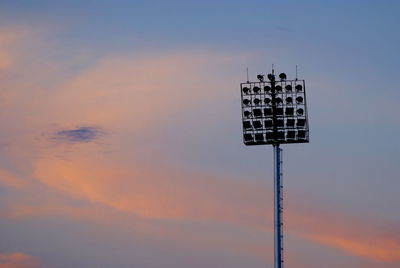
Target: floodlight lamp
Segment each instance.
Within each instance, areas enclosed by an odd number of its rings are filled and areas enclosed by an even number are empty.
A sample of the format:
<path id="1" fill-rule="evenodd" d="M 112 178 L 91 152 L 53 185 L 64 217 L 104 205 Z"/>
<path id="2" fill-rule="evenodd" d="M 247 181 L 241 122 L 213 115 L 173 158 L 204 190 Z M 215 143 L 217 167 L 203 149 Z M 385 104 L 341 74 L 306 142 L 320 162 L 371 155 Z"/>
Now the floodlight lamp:
<path id="1" fill-rule="evenodd" d="M 270 81 L 275 81 L 275 75 L 271 74 L 267 74 L 269 75 L 267 76 Z"/>
<path id="2" fill-rule="evenodd" d="M 271 99 L 269 98 L 265 98 L 264 100 L 265 104 L 270 104 L 271 103 Z"/>
<path id="3" fill-rule="evenodd" d="M 296 132 L 292 130 L 290 131 L 288 131 L 287 134 L 287 139 L 295 139 L 295 136 Z"/>
<path id="4" fill-rule="evenodd" d="M 290 104 L 290 103 L 294 102 L 293 101 L 292 97 L 287 97 L 286 100 L 286 102 Z"/>
<path id="5" fill-rule="evenodd" d="M 275 87 L 275 88 L 277 92 L 282 92 L 282 86 L 278 85 Z"/>
<path id="6" fill-rule="evenodd" d="M 244 134 L 244 138 L 245 142 L 248 142 L 253 141 L 253 137 L 252 134 Z"/>
<path id="7" fill-rule="evenodd" d="M 281 73 L 279 76 L 280 79 L 282 80 L 286 80 L 287 77 L 285 73 Z"/>
<path id="8" fill-rule="evenodd" d="M 294 108 L 292 107 L 287 107 L 285 111 L 285 114 L 288 116 L 292 116 L 294 113 Z"/>
<path id="9" fill-rule="evenodd" d="M 257 80 L 258 78 L 260 82 L 263 82 L 264 80 L 264 76 L 260 74 L 258 75 L 257 76 Z"/>
<path id="10" fill-rule="evenodd" d="M 253 109 L 253 113 L 254 117 L 261 117 L 262 116 L 262 112 L 261 109 Z"/>
<path id="11" fill-rule="evenodd" d="M 299 130 L 298 133 L 298 139 L 304 140 L 305 138 L 306 140 L 306 131 L 302 130 Z"/>
<path id="12" fill-rule="evenodd" d="M 285 136 L 285 132 L 281 131 L 280 131 L 276 133 L 276 139 L 279 140 L 284 140 Z"/>
<path id="13" fill-rule="evenodd" d="M 261 100 L 257 98 L 256 97 L 253 101 L 255 105 L 258 105 L 261 101 Z"/>
<path id="14" fill-rule="evenodd" d="M 251 112 L 249 111 L 244 111 L 244 116 L 246 117 L 250 117 L 251 116 Z"/>
<path id="15" fill-rule="evenodd" d="M 260 87 L 254 86 L 253 89 L 254 94 L 255 93 L 259 93 L 260 89 L 261 91 Z"/>
<path id="16" fill-rule="evenodd" d="M 305 119 L 301 119 L 301 118 L 297 120 L 297 126 L 300 127 L 304 127 L 306 122 L 306 120 Z"/>
<path id="17" fill-rule="evenodd" d="M 278 104 L 281 104 L 282 103 L 282 99 L 280 97 L 276 97 L 278 98 L 275 98 L 275 102 Z"/>
<path id="18" fill-rule="evenodd" d="M 292 90 L 292 86 L 290 85 L 286 85 L 285 87 L 286 91 L 291 92 Z"/>
<path id="19" fill-rule="evenodd" d="M 288 127 L 292 127 L 292 129 L 295 125 L 295 120 L 293 119 L 287 119 L 286 126 Z"/>
<path id="20" fill-rule="evenodd" d="M 248 99 L 244 99 L 243 102 L 243 104 L 247 106 L 250 105 L 251 101 Z"/>
<path id="21" fill-rule="evenodd" d="M 265 92 L 269 93 L 271 91 L 271 87 L 269 86 L 265 86 L 264 89 Z"/>
<path id="22" fill-rule="evenodd" d="M 299 96 L 296 98 L 296 102 L 298 103 L 302 103 L 303 101 L 303 97 Z"/>
<path id="23" fill-rule="evenodd" d="M 297 109 L 297 114 L 299 115 L 303 115 L 304 114 L 304 110 L 302 108 L 298 108 L 300 109 Z"/>
<path id="24" fill-rule="evenodd" d="M 257 133 L 256 135 L 255 133 L 255 138 L 257 142 L 263 142 L 264 140 L 264 135 L 261 133 Z"/>
<path id="25" fill-rule="evenodd" d="M 261 128 L 262 128 L 262 122 L 260 121 L 253 121 L 253 124 L 254 128 L 258 129 Z"/>
<path id="26" fill-rule="evenodd" d="M 264 122 L 265 128 L 272 128 L 273 126 L 273 121 L 271 120 L 265 120 Z"/>
<path id="27" fill-rule="evenodd" d="M 243 88 L 243 93 L 248 94 L 250 92 L 250 88 L 246 87 Z"/>
<path id="28" fill-rule="evenodd" d="M 252 127 L 251 122 L 249 121 L 243 121 L 243 127 L 246 129 L 251 129 Z"/>
<path id="29" fill-rule="evenodd" d="M 264 108 L 264 116 L 268 117 L 272 116 L 272 109 L 270 108 Z"/>
<path id="30" fill-rule="evenodd" d="M 299 84 L 295 86 L 296 90 L 298 91 L 302 91 L 302 85 Z"/>

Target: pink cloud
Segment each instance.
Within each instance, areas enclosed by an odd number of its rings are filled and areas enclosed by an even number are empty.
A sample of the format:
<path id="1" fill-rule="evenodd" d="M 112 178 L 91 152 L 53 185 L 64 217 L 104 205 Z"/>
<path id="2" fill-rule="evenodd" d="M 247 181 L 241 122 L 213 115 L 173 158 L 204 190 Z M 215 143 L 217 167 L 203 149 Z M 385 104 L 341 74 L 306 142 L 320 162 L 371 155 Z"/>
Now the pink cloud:
<path id="1" fill-rule="evenodd" d="M 17 253 L 4 254 L 0 254 L 0 268 L 40 268 L 44 267 L 38 259 L 34 257 L 24 254 L 25 253 L 15 252 Z"/>

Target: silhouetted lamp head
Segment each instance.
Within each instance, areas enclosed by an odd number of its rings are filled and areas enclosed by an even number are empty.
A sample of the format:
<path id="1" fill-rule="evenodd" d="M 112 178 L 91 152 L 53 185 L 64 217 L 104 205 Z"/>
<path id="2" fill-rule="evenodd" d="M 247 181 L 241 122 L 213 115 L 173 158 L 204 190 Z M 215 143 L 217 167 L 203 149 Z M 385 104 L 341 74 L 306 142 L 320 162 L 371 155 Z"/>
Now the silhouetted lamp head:
<path id="1" fill-rule="evenodd" d="M 261 100 L 257 98 L 256 97 L 253 101 L 255 105 L 256 105 L 260 104 Z"/>
<path id="2" fill-rule="evenodd" d="M 282 99 L 280 97 L 276 97 L 278 98 L 275 98 L 275 102 L 278 104 L 281 104 L 282 103 Z"/>
<path id="3" fill-rule="evenodd" d="M 249 99 L 244 99 L 243 102 L 244 105 L 250 105 L 250 103 L 251 103 Z"/>
<path id="4" fill-rule="evenodd" d="M 253 135 L 251 134 L 244 134 L 244 138 L 245 142 L 249 142 L 253 141 Z"/>
<path id="5" fill-rule="evenodd" d="M 275 88 L 277 92 L 282 92 L 282 86 L 278 85 L 275 87 Z"/>
<path id="6" fill-rule="evenodd" d="M 302 103 L 303 101 L 303 97 L 299 96 L 296 98 L 296 102 L 298 103 Z"/>
<path id="7" fill-rule="evenodd" d="M 271 92 L 271 87 L 269 86 L 265 86 L 264 89 L 265 92 L 267 93 Z"/>
<path id="8" fill-rule="evenodd" d="M 269 98 L 265 98 L 264 101 L 265 104 L 270 104 L 271 103 L 271 99 Z"/>
<path id="9" fill-rule="evenodd" d="M 253 121 L 253 124 L 254 128 L 259 129 L 263 127 L 262 122 L 260 121 Z"/>
<path id="10" fill-rule="evenodd" d="M 244 111 L 244 116 L 246 117 L 250 117 L 251 116 L 251 112 L 249 111 Z"/>
<path id="11" fill-rule="evenodd" d="M 254 94 L 255 93 L 259 93 L 261 89 L 260 87 L 254 86 L 253 89 Z"/>
<path id="12" fill-rule="evenodd" d="M 296 90 L 298 91 L 302 91 L 302 85 L 299 84 L 295 86 Z"/>
<path id="13" fill-rule="evenodd" d="M 275 81 L 275 76 L 272 74 L 268 74 L 268 76 L 267 76 L 270 81 Z"/>
<path id="14" fill-rule="evenodd" d="M 292 97 L 287 97 L 286 100 L 287 103 L 289 104 L 293 102 L 293 101 Z"/>
<path id="15" fill-rule="evenodd" d="M 250 88 L 246 87 L 245 87 L 241 90 L 243 90 L 243 93 L 248 94 L 250 92 Z"/>
<path id="16" fill-rule="evenodd" d="M 263 142 L 264 140 L 264 135 L 262 133 L 259 133 L 255 134 L 255 140 L 258 142 Z"/>
<path id="17" fill-rule="evenodd" d="M 285 87 L 286 91 L 291 92 L 292 90 L 292 86 L 290 85 L 286 85 Z"/>
<path id="18" fill-rule="evenodd" d="M 260 74 L 258 76 L 257 74 L 257 79 L 261 82 L 265 81 L 264 80 L 264 76 Z"/>
<path id="19" fill-rule="evenodd" d="M 280 79 L 282 80 L 286 80 L 287 77 L 285 73 L 281 73 L 279 76 Z"/>
<path id="20" fill-rule="evenodd" d="M 304 110 L 302 108 L 298 108 L 300 109 L 297 109 L 297 114 L 299 115 L 303 115 L 304 114 Z"/>
<path id="21" fill-rule="evenodd" d="M 243 127 L 246 129 L 251 129 L 252 127 L 251 122 L 249 121 L 243 121 Z"/>

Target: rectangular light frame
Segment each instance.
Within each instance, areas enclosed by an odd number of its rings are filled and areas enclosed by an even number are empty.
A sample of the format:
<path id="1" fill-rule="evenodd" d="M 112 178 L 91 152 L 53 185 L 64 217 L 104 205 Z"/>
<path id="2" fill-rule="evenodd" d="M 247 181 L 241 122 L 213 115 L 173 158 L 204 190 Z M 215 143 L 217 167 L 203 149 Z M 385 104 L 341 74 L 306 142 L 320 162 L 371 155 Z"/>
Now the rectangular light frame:
<path id="1" fill-rule="evenodd" d="M 241 96 L 242 118 L 242 122 L 250 122 L 251 128 L 243 128 L 243 137 L 251 135 L 253 139 L 244 139 L 244 144 L 249 146 L 252 145 L 287 144 L 292 143 L 309 143 L 309 126 L 306 97 L 305 80 L 292 79 L 294 80 L 264 81 L 240 83 Z M 256 124 L 258 128 L 255 128 L 253 124 L 256 121 L 262 123 L 262 127 Z M 244 116 L 245 111 L 248 111 L 252 114 L 248 117 Z M 286 100 L 287 97 L 292 98 L 292 103 L 287 103 Z M 264 90 L 265 86 L 271 87 L 268 93 Z M 302 102 L 298 104 L 297 100 L 298 96 L 302 98 Z M 247 105 L 243 103 L 245 99 L 251 102 Z M 291 91 L 286 90 L 287 85 L 292 87 Z M 301 91 L 296 90 L 297 85 L 302 87 Z M 304 110 L 302 114 L 296 112 L 300 109 Z M 243 88 L 249 88 L 246 94 Z M 269 97 L 269 102 L 263 101 Z M 293 114 L 290 113 L 291 108 L 293 108 Z M 293 130 L 296 136 L 293 139 Z M 269 125 L 272 119 L 272 127 Z M 268 120 L 268 126 L 264 125 Z M 256 87 L 256 92 L 252 91 Z M 263 141 L 259 138 L 263 136 Z M 294 119 L 294 125 L 292 124 Z M 283 121 L 283 127 L 281 126 Z"/>

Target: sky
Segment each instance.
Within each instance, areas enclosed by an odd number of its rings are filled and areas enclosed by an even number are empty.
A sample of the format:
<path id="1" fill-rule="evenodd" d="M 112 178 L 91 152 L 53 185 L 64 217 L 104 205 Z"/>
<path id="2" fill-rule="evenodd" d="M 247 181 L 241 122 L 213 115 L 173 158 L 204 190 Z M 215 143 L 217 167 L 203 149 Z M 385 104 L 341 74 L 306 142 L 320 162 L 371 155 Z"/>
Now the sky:
<path id="1" fill-rule="evenodd" d="M 284 267 L 325 268 L 394 268 L 400 266 L 400 175 L 399 154 L 400 120 L 398 114 L 400 94 L 397 78 L 400 67 L 399 45 L 400 3 L 394 0 L 374 1 L 300 1 L 288 0 L 208 1 L 22 1 L 0 1 L 0 125 L 0 253 L 0 268 L 129 268 L 206 268 L 273 267 L 273 152 L 271 146 L 243 146 L 239 83 L 246 81 L 246 67 L 251 78 L 271 72 L 271 66 L 293 78 L 298 64 L 299 77 L 306 80 L 311 143 L 283 145 L 284 221 Z"/>

